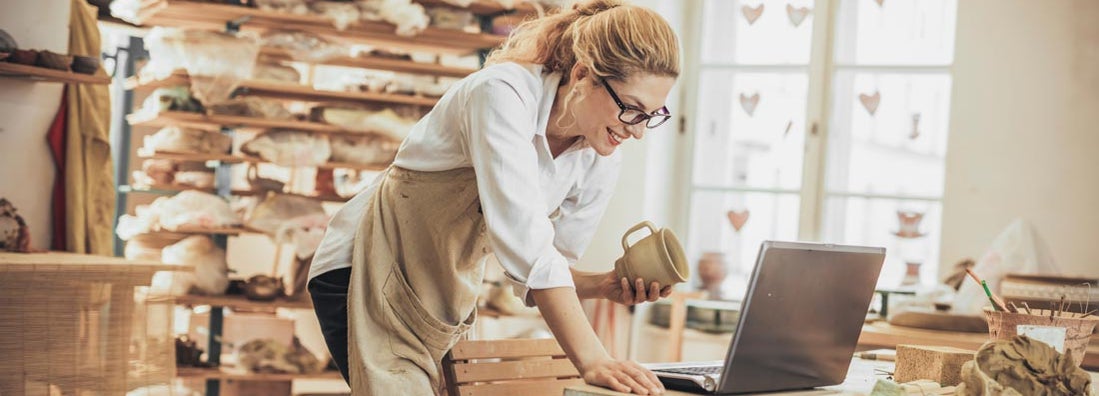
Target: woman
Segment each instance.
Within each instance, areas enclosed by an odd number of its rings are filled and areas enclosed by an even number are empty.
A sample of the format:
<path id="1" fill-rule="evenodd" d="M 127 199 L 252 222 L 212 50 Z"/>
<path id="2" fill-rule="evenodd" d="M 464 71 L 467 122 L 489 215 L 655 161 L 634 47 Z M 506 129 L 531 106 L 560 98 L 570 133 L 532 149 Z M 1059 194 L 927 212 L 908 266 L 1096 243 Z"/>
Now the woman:
<path id="1" fill-rule="evenodd" d="M 411 131 L 390 168 L 335 215 L 312 264 L 309 287 L 328 347 L 356 395 L 428 394 L 441 390 L 440 360 L 475 319 L 476 301 L 484 271 L 483 255 L 494 253 L 525 303 L 539 308 L 550 329 L 586 382 L 625 392 L 660 394 L 664 389 L 653 374 L 633 362 L 613 360 L 602 347 L 583 314 L 578 298 L 605 298 L 625 304 L 653 301 L 670 293 L 670 287 L 617 278 L 613 273 L 584 273 L 570 269 L 589 243 L 615 185 L 621 161 L 615 150 L 624 140 L 643 137 L 645 127 L 655 127 L 671 117 L 663 104 L 679 72 L 677 38 L 665 21 L 653 11 L 612 0 L 591 0 L 550 16 L 524 23 L 489 59 L 489 66 L 456 83 Z"/>

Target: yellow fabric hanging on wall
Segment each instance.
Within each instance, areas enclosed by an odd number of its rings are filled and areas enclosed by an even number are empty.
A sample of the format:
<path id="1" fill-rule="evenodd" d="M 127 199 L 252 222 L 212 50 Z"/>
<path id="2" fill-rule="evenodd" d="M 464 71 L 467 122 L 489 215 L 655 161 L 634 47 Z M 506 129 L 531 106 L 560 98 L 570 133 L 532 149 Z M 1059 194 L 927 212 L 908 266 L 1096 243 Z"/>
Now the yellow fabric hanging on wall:
<path id="1" fill-rule="evenodd" d="M 110 98 L 108 85 L 82 84 L 68 84 L 66 88 L 68 105 L 66 164 L 66 217 L 69 221 L 66 247 L 73 252 L 106 255 L 112 255 L 112 228 L 114 212 L 115 196 L 109 140 L 110 120 Z M 72 0 L 69 51 L 71 55 L 100 56 L 100 35 L 96 22 L 97 8 L 82 0 Z M 101 66 L 96 72 L 96 76 L 107 76 Z"/>

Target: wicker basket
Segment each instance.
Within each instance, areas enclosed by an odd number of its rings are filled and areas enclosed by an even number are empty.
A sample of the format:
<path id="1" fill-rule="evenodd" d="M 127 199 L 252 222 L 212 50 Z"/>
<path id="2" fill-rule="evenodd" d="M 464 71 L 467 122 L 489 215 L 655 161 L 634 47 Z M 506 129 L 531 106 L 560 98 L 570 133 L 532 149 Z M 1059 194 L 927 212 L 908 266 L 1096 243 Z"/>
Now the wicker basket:
<path id="1" fill-rule="evenodd" d="M 1052 317 L 1050 310 L 1035 309 L 1030 311 L 1034 314 L 994 311 L 989 307 L 985 307 L 984 311 L 989 327 L 990 338 L 994 340 L 1008 340 L 1017 335 L 1017 325 L 1028 325 L 1062 327 L 1066 329 L 1065 346 L 1065 351 L 1071 351 L 1076 364 L 1079 368 L 1083 360 L 1091 336 L 1097 323 L 1099 323 L 1099 317 L 1089 315 L 1087 318 L 1071 317 L 1080 315 L 1062 312 L 1058 315 Z"/>

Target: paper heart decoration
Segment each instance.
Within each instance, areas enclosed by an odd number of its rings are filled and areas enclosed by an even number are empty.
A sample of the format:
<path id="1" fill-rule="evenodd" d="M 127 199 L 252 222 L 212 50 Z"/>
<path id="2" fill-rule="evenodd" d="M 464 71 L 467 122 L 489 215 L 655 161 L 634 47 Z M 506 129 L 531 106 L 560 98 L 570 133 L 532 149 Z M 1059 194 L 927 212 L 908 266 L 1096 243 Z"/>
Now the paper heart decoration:
<path id="1" fill-rule="evenodd" d="M 884 0 L 873 0 L 879 5 L 877 6 L 882 7 L 884 2 Z"/>
<path id="2" fill-rule="evenodd" d="M 744 226 L 750 217 L 750 212 L 746 209 L 739 211 L 728 211 L 727 216 L 730 223 L 733 226 L 734 230 L 739 232 Z"/>
<path id="3" fill-rule="evenodd" d="M 881 97 L 880 92 L 876 91 L 873 95 L 861 94 L 860 93 L 858 97 L 864 108 L 872 115 L 874 115 L 880 103 Z"/>
<path id="4" fill-rule="evenodd" d="M 759 4 L 757 7 L 753 8 L 747 5 L 742 6 L 742 13 L 748 22 L 749 25 L 751 25 L 762 15 L 764 8 L 764 4 Z"/>
<path id="5" fill-rule="evenodd" d="M 812 10 L 806 7 L 795 8 L 791 5 L 787 3 L 786 8 L 787 15 L 790 21 L 795 27 L 799 27 Z"/>
<path id="6" fill-rule="evenodd" d="M 925 234 L 919 231 L 920 224 L 924 215 L 923 213 L 912 211 L 903 211 L 897 210 L 897 215 L 899 223 L 899 229 L 893 234 L 902 238 L 919 238 L 927 234 Z"/>
<path id="7" fill-rule="evenodd" d="M 739 99 L 741 106 L 744 110 L 749 116 L 753 116 L 756 109 L 760 100 L 760 94 L 756 93 L 751 96 L 747 96 L 743 93 L 739 94 Z"/>

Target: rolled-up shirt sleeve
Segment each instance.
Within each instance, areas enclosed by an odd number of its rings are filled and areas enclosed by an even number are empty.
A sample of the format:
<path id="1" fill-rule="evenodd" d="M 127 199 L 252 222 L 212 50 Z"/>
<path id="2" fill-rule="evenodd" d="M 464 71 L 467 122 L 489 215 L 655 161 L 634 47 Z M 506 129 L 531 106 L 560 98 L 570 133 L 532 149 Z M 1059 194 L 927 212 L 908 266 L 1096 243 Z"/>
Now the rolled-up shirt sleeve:
<path id="1" fill-rule="evenodd" d="M 482 209 L 486 223 L 490 245 L 507 276 L 514 283 L 516 295 L 529 305 L 534 305 L 526 293 L 531 289 L 545 289 L 561 287 L 575 287 L 569 268 L 569 261 L 555 248 L 555 233 L 553 225 L 549 219 L 539 183 L 538 155 L 532 143 L 535 133 L 534 98 L 524 98 L 515 87 L 502 80 L 490 78 L 471 90 L 467 99 L 467 116 L 464 128 L 472 164 L 475 171 Z"/>

